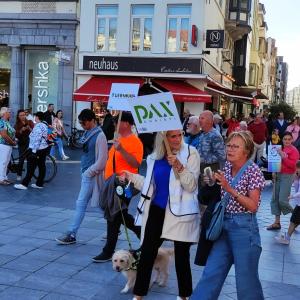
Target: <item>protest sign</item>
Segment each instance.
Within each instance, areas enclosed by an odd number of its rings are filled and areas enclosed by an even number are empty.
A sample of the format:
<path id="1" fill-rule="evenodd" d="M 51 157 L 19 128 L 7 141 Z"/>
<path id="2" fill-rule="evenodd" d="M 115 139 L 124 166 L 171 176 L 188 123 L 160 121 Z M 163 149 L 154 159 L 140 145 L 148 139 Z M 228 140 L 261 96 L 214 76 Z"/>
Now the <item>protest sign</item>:
<path id="1" fill-rule="evenodd" d="M 277 151 L 281 149 L 281 145 L 269 145 L 268 148 L 268 172 L 280 172 L 281 170 L 281 161 L 282 161 L 281 157 Z"/>
<path id="2" fill-rule="evenodd" d="M 182 129 L 182 124 L 180 119 L 178 113 L 173 97 L 171 93 L 158 93 L 149 95 L 138 97 L 130 101 L 129 104 L 131 107 L 131 111 L 134 118 L 136 127 L 138 132 L 142 133 L 164 131 Z"/>
<path id="3" fill-rule="evenodd" d="M 114 110 L 129 111 L 130 109 L 128 102 L 136 97 L 137 97 L 139 89 L 140 84 L 120 83 L 112 83 L 109 99 L 107 107 L 110 110 Z"/>

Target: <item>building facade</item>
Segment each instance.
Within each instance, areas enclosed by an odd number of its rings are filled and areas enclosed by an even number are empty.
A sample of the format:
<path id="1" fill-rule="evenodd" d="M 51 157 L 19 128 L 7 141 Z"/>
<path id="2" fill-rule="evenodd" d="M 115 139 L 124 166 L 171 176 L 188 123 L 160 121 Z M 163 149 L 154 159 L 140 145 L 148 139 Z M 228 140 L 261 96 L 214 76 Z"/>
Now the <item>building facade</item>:
<path id="1" fill-rule="evenodd" d="M 74 68 L 74 60 L 77 19 L 77 0 L 58 1 L 0 1 L 0 105 L 11 107 L 14 113 L 20 108 L 32 108 L 33 112 L 40 111 L 46 111 L 48 104 L 53 103 L 56 111 L 61 108 L 64 112 L 66 122 L 70 123 L 72 116 L 72 99 Z"/>
<path id="2" fill-rule="evenodd" d="M 287 92 L 286 103 L 292 106 L 293 106 L 298 113 L 299 116 L 300 114 L 300 86 L 298 86 Z"/>
<path id="3" fill-rule="evenodd" d="M 282 56 L 277 56 L 276 61 L 276 82 L 274 94 L 274 100 L 275 102 L 286 101 L 287 92 L 288 72 L 288 64 L 284 61 L 284 57 Z"/>

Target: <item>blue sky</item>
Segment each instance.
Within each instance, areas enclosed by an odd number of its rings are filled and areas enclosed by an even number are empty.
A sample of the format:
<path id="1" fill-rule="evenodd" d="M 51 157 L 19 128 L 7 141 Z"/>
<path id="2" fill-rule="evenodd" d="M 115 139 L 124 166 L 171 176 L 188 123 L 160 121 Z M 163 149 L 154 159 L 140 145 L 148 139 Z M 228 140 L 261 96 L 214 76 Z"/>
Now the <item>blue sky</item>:
<path id="1" fill-rule="evenodd" d="M 261 0 L 259 1 L 265 5 L 266 12 L 265 19 L 268 25 L 268 29 L 267 36 L 276 39 L 276 45 L 278 49 L 278 55 L 284 56 L 284 61 L 288 62 L 289 68 L 288 90 L 300 85 L 300 0 Z"/>

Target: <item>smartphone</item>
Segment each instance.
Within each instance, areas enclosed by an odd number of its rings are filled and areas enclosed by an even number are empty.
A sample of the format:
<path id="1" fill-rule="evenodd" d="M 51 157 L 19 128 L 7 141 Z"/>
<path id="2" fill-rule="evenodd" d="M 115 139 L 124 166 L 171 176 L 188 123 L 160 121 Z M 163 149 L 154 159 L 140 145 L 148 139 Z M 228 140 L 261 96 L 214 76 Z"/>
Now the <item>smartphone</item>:
<path id="1" fill-rule="evenodd" d="M 211 186 L 213 186 L 215 184 L 215 180 L 213 178 L 213 173 L 211 167 L 206 167 L 204 170 L 204 176 L 207 176 L 209 179 L 208 185 Z"/>

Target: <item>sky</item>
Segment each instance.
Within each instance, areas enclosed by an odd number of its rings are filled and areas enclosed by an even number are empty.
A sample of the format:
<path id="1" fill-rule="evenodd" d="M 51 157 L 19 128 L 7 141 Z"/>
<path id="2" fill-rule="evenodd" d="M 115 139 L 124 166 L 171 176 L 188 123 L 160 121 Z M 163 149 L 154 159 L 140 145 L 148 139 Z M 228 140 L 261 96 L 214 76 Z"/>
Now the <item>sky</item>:
<path id="1" fill-rule="evenodd" d="M 284 61 L 288 63 L 289 70 L 288 81 L 288 90 L 290 90 L 297 86 L 300 86 L 300 0 L 260 0 L 265 6 L 266 11 L 265 20 L 268 26 L 267 37 L 275 38 L 279 56 L 284 56 Z"/>

